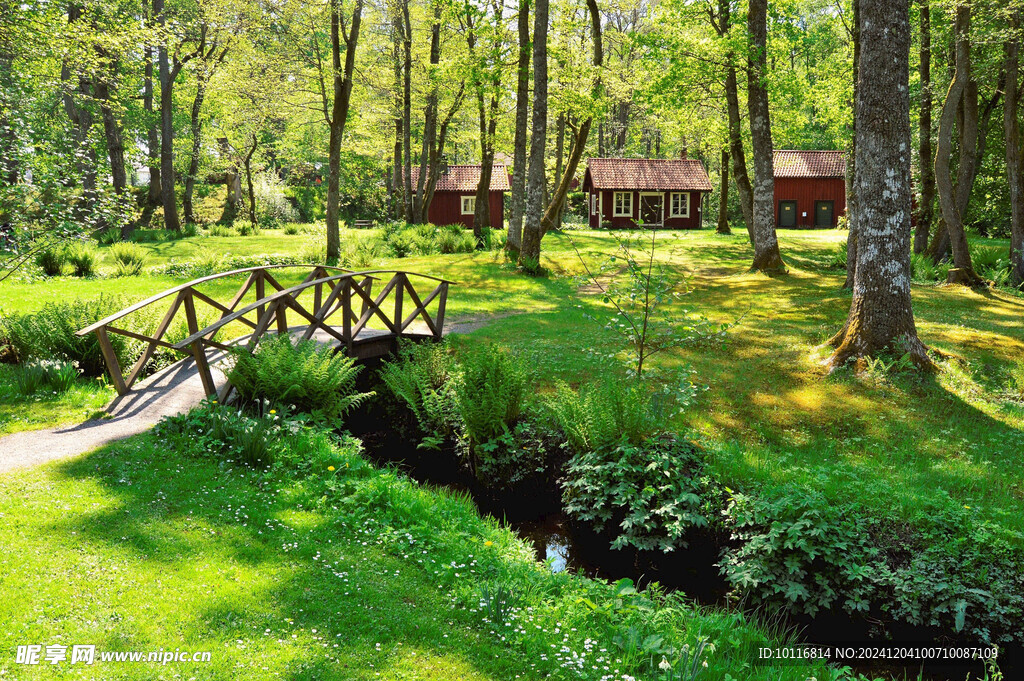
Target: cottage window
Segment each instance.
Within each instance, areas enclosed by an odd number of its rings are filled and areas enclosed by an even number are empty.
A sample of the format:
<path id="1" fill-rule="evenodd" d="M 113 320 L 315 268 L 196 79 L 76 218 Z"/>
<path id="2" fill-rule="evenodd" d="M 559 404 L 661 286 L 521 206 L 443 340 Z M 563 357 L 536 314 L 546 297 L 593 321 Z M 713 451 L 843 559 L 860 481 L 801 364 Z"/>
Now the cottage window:
<path id="1" fill-rule="evenodd" d="M 633 213 L 633 209 L 632 202 L 633 196 L 632 192 L 614 192 L 614 216 L 619 217 L 632 217 Z"/>
<path id="2" fill-rule="evenodd" d="M 464 215 L 475 215 L 475 206 L 476 196 L 461 196 L 461 213 Z"/>
<path id="3" fill-rule="evenodd" d="M 671 206 L 670 217 L 677 218 L 689 218 L 689 193 L 685 192 L 675 192 L 671 194 Z"/>
<path id="4" fill-rule="evenodd" d="M 591 194 L 591 213 L 595 215 L 598 213 L 598 196 L 595 192 L 595 194 Z"/>

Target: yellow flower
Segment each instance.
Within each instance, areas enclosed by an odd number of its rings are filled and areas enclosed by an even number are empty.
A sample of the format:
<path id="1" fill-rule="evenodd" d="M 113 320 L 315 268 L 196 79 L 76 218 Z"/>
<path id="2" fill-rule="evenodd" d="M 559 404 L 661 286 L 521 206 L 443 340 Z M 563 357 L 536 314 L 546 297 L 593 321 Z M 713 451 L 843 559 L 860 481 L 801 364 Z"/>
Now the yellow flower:
<path id="1" fill-rule="evenodd" d="M 972 508 L 968 505 L 964 505 L 964 509 L 969 509 Z"/>
<path id="2" fill-rule="evenodd" d="M 488 540 L 484 542 L 484 546 L 488 547 L 493 546 L 493 542 L 489 540 Z"/>
<path id="3" fill-rule="evenodd" d="M 271 409 L 269 413 L 269 414 L 274 415 L 278 412 L 275 411 L 277 410 Z"/>
<path id="4" fill-rule="evenodd" d="M 335 468 L 334 466 L 328 466 L 327 470 L 332 472 L 336 469 Z"/>

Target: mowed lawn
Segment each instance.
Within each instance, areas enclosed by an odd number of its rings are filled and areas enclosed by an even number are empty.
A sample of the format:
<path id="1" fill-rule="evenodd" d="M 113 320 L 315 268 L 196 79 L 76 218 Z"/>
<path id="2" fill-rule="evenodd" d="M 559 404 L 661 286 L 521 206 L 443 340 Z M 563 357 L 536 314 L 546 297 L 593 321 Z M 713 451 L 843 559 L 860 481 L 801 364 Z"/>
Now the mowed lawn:
<path id="1" fill-rule="evenodd" d="M 1011 367 L 1024 356 L 1024 297 L 1002 290 L 974 291 L 960 287 L 914 284 L 913 292 L 918 331 L 924 342 L 944 354 L 935 375 L 874 372 L 857 378 L 845 370 L 828 378 L 821 364 L 828 351 L 819 347 L 843 325 L 851 295 L 841 287 L 846 273 L 833 264 L 846 234 L 837 230 L 780 232 L 781 249 L 791 272 L 775 279 L 746 271 L 752 254 L 744 233 L 725 236 L 704 232 L 663 232 L 658 239 L 658 259 L 691 288 L 680 304 L 717 322 L 734 323 L 724 343 L 663 354 L 654 367 L 688 367 L 698 391 L 692 406 L 672 424 L 703 439 L 723 480 L 739 487 L 790 482 L 821 489 L 838 498 L 857 498 L 878 508 L 910 513 L 936 495 L 947 494 L 1009 526 L 1024 530 L 1024 474 L 1019 455 L 1024 449 L 1024 404 L 1008 388 Z M 593 266 L 616 250 L 615 238 L 606 232 L 569 232 L 545 236 L 542 262 L 551 274 L 537 279 L 515 274 L 496 252 L 382 259 L 378 266 L 426 273 L 454 279 L 447 319 L 488 322 L 483 327 L 454 341 L 468 347 L 490 339 L 520 351 L 543 391 L 560 379 L 575 383 L 625 373 L 624 341 L 588 317 L 608 316 L 608 307 L 576 278 L 582 270 L 572 242 Z M 0 306 L 6 312 L 29 311 L 49 299 L 97 296 L 103 292 L 142 297 L 181 282 L 170 277 L 137 278 L 0 283 Z M 161 249 L 160 259 L 181 259 L 199 249 L 230 250 L 237 240 L 258 239 L 266 253 L 299 253 L 309 236 L 266 232 L 257 237 L 205 237 L 143 246 Z M 214 284 L 221 298 L 229 296 L 239 281 Z M 367 232 L 346 232 L 344 238 L 366 238 Z M 1005 246 L 1005 242 L 986 240 L 987 245 Z"/>

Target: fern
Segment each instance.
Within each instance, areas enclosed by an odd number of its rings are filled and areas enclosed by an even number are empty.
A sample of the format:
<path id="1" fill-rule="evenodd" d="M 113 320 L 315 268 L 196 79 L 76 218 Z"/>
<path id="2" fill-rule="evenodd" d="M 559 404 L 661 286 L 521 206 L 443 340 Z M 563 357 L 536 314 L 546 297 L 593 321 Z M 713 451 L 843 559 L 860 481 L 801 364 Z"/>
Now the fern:
<path id="1" fill-rule="evenodd" d="M 548 405 L 566 436 L 571 448 L 576 452 L 596 451 L 622 442 L 638 445 L 657 431 L 659 415 L 649 391 L 641 384 L 607 381 L 581 389 L 578 393 L 562 382 L 558 387 L 555 396 L 548 401 Z"/>
<path id="2" fill-rule="evenodd" d="M 494 345 L 471 354 L 463 361 L 463 375 L 461 383 L 457 386 L 459 409 L 463 419 L 471 447 L 485 442 L 496 437 L 515 424 L 523 408 L 526 395 L 527 379 L 525 373 L 510 355 Z"/>
<path id="3" fill-rule="evenodd" d="M 341 417 L 361 404 L 374 393 L 356 393 L 356 379 L 362 367 L 355 365 L 355 359 L 337 353 L 330 347 L 311 340 L 303 341 L 293 345 L 290 336 L 278 335 L 265 341 L 252 353 L 236 351 L 234 365 L 229 374 L 229 380 L 238 391 L 243 401 L 249 403 L 263 401 L 291 406 L 298 410 L 330 417 Z"/>
<path id="4" fill-rule="evenodd" d="M 431 344 L 405 346 L 400 350 L 398 360 L 384 363 L 378 374 L 389 390 L 411 410 L 425 436 L 420 447 L 437 448 L 441 443 L 455 439 L 460 426 L 454 381 L 454 362 L 445 345 Z"/>

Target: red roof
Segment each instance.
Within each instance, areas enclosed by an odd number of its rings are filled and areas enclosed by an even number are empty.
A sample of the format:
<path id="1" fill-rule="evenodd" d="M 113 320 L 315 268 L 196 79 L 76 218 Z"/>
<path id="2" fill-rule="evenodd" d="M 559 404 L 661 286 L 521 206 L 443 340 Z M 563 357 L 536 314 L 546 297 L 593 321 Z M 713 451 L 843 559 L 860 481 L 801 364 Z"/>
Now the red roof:
<path id="1" fill-rule="evenodd" d="M 841 178 L 846 175 L 845 151 L 813 150 L 808 151 L 794 150 L 775 150 L 774 155 L 774 178 Z"/>
<path id="2" fill-rule="evenodd" d="M 479 184 L 482 167 L 481 165 L 450 165 L 447 172 L 439 177 L 434 192 L 475 192 Z M 510 191 L 510 180 L 507 166 L 495 163 L 492 168 L 490 191 Z M 414 189 L 418 182 L 419 167 L 412 167 L 412 181 Z"/>
<path id="3" fill-rule="evenodd" d="M 693 159 L 651 159 L 629 158 L 591 158 L 588 162 L 583 188 L 593 187 L 599 189 L 707 191 L 713 190 L 701 161 Z"/>

